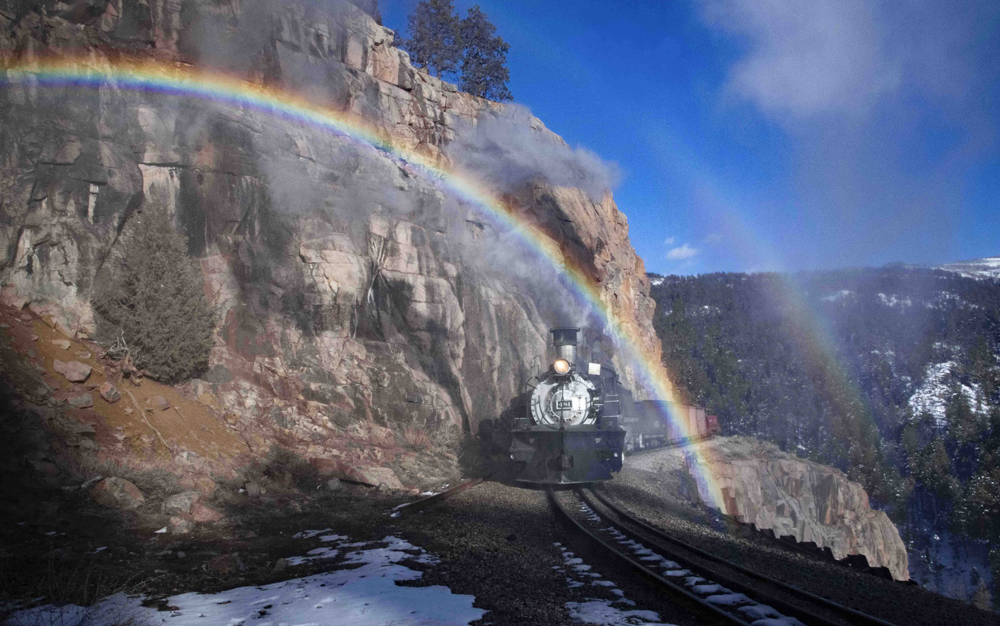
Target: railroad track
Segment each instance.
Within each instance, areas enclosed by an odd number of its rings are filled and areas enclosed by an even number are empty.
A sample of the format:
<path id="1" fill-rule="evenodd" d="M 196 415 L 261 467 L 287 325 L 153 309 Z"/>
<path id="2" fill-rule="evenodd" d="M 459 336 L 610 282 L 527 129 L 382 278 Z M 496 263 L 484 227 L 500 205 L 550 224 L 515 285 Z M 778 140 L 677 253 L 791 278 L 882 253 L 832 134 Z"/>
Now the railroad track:
<path id="1" fill-rule="evenodd" d="M 473 487 L 487 480 L 489 476 L 467 480 L 441 492 L 424 497 L 415 501 L 397 506 L 391 513 L 391 517 L 398 517 L 402 515 L 417 512 Z"/>
<path id="2" fill-rule="evenodd" d="M 567 494 L 558 495 L 549 491 L 549 497 L 557 514 L 571 531 L 577 533 L 666 592 L 691 607 L 710 623 L 749 625 L 757 620 L 786 618 L 785 624 L 801 623 L 810 626 L 893 626 L 887 622 L 831 601 L 725 560 L 678 540 L 634 517 L 595 493 L 599 503 L 579 489 L 571 493 L 574 500 L 566 505 Z"/>

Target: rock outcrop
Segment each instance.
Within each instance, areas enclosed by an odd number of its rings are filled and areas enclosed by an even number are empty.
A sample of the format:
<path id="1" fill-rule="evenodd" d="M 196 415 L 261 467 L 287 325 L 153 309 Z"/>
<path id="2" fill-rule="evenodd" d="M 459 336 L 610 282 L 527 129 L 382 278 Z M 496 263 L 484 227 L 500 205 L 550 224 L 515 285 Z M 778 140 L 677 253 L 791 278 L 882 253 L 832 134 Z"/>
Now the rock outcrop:
<path id="1" fill-rule="evenodd" d="M 747 438 L 716 438 L 696 445 L 697 454 L 690 449 L 676 449 L 655 460 L 638 457 L 629 461 L 630 466 L 681 472 L 687 477 L 689 495 L 761 529 L 771 529 L 777 537 L 791 535 L 801 542 L 815 542 L 819 548 L 829 547 L 838 560 L 852 554 L 864 554 L 872 567 L 887 567 L 895 580 L 909 580 L 908 558 L 905 546 L 895 526 L 884 512 L 871 509 L 867 493 L 860 484 L 849 480 L 840 470 L 795 457 L 781 451 L 774 445 Z"/>
<path id="2" fill-rule="evenodd" d="M 99 329 L 89 301 L 96 283 L 113 273 L 135 212 L 151 207 L 166 209 L 189 239 L 189 254 L 199 257 L 218 322 L 210 370 L 184 389 L 218 413 L 257 452 L 277 442 L 309 458 L 337 459 L 359 467 L 395 467 L 392 446 L 405 428 L 425 430 L 436 444 L 453 446 L 482 420 L 499 417 L 545 360 L 546 329 L 559 320 L 570 294 L 555 289 L 555 273 L 531 272 L 534 284 L 504 267 L 518 253 L 476 209 L 444 194 L 435 181 L 413 175 L 403 160 L 329 132 L 256 109 L 161 93 L 128 91 L 111 79 L 98 89 L 15 83 L 0 91 L 0 301 L 31 310 L 69 336 L 93 336 Z M 113 0 L 80 4 L 0 2 L 0 63 L 8 66 L 48 57 L 104 72 L 120 58 L 210 68 L 256 85 L 308 95 L 310 100 L 364 121 L 395 146 L 447 162 L 444 149 L 462 127 L 500 108 L 413 68 L 406 53 L 392 47 L 393 33 L 351 4 L 332 3 L 329 11 L 297 3 Z M 543 228 L 551 238 L 550 254 L 582 270 L 599 289 L 601 300 L 645 350 L 648 362 L 660 361 L 644 267 L 629 243 L 627 221 L 608 193 L 598 200 L 580 189 L 556 187 L 539 178 L 509 191 L 505 199 L 521 219 Z M 591 332 L 590 343 L 611 354 L 628 384 L 636 381 L 634 361 L 624 358 L 607 337 Z M 537 119 L 528 121 L 533 131 L 559 142 Z"/>

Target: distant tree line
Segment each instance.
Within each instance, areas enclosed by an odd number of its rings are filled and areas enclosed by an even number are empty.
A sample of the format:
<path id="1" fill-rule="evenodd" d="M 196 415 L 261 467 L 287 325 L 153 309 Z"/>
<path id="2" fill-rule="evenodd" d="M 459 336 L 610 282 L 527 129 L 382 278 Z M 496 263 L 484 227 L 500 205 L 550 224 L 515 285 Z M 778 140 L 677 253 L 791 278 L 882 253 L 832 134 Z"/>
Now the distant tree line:
<path id="1" fill-rule="evenodd" d="M 455 13 L 451 0 L 421 0 L 408 19 L 409 38 L 401 41 L 401 47 L 409 53 L 413 64 L 438 77 L 457 80 L 459 88 L 470 94 L 495 101 L 513 100 L 508 85 L 509 71 L 506 65 L 506 56 L 510 46 L 500 37 L 495 35 L 496 29 L 478 5 L 470 8 L 464 20 Z"/>
<path id="2" fill-rule="evenodd" d="M 842 469 L 849 477 L 862 483 L 874 500 L 897 521 L 927 520 L 937 529 L 993 542 L 994 583 L 1000 582 L 1000 281 L 979 281 L 940 271 L 896 268 L 881 268 L 789 275 L 767 274 L 714 274 L 691 277 L 669 276 L 651 290 L 658 307 L 654 324 L 663 346 L 664 360 L 683 398 L 716 414 L 726 433 L 752 435 L 773 441 L 782 448 Z M 909 400 L 926 379 L 929 365 L 950 364 L 938 394 L 945 402 L 942 421 L 928 413 L 915 414 Z"/>

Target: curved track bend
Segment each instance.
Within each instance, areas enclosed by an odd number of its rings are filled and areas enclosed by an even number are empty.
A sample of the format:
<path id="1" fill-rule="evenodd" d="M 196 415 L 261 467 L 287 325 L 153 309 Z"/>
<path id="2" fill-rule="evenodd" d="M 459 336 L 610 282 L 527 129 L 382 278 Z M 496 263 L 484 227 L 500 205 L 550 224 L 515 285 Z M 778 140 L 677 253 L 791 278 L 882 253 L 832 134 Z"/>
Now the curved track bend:
<path id="1" fill-rule="evenodd" d="M 750 621 L 761 619 L 751 607 L 755 604 L 801 622 L 810 626 L 894 626 L 885 621 L 754 571 L 742 565 L 728 561 L 678 539 L 622 510 L 599 493 L 591 491 L 599 502 L 595 502 L 581 490 L 576 490 L 581 507 L 588 511 L 592 525 L 610 525 L 610 529 L 603 532 L 615 537 L 619 544 L 630 547 L 633 552 L 648 553 L 641 561 L 652 566 L 677 565 L 671 576 L 697 592 L 717 592 L 720 586 L 731 595 L 742 595 L 746 598 L 741 606 L 723 607 Z M 729 597 L 730 601 L 744 600 Z"/>

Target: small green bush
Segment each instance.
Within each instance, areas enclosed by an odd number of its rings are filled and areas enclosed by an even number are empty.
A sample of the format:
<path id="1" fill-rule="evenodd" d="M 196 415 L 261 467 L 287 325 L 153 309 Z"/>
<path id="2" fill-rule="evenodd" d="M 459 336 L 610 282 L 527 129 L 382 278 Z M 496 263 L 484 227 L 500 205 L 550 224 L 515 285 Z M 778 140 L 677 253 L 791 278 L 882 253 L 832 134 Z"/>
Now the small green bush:
<path id="1" fill-rule="evenodd" d="M 114 336 L 123 335 L 135 364 L 154 378 L 166 382 L 177 382 L 191 378 L 207 368 L 214 325 L 214 316 L 204 295 L 203 276 L 197 261 L 187 256 L 185 236 L 176 231 L 164 209 L 148 208 L 132 218 L 123 233 L 123 244 L 120 266 L 112 268 L 107 265 L 92 297 L 93 307 Z"/>

